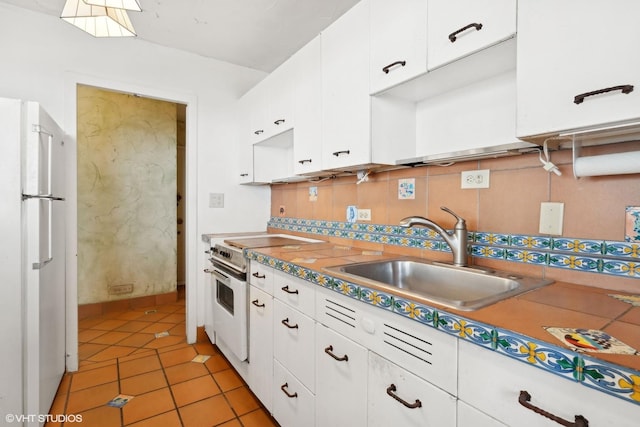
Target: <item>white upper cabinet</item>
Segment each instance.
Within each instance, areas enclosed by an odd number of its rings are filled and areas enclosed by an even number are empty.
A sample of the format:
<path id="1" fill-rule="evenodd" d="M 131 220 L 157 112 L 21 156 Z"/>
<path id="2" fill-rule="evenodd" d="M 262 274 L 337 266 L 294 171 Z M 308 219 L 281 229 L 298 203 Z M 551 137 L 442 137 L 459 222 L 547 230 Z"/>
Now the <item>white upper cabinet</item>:
<path id="1" fill-rule="evenodd" d="M 295 79 L 295 68 L 287 61 L 275 70 L 248 93 L 251 99 L 250 120 L 250 138 L 253 143 L 261 142 L 292 128 L 293 124 L 293 83 Z"/>
<path id="2" fill-rule="evenodd" d="M 420 75 L 427 71 L 427 0 L 371 0 L 371 48 L 370 71 L 371 93 L 376 93 Z"/>
<path id="3" fill-rule="evenodd" d="M 427 68 L 431 70 L 505 40 L 514 36 L 516 32 L 516 0 L 428 0 L 427 36 L 428 44 L 427 51 Z"/>
<path id="4" fill-rule="evenodd" d="M 640 118 L 640 57 L 637 53 L 640 30 L 637 19 L 640 14 L 640 2 L 633 0 L 602 1 L 598 0 L 519 0 L 518 5 L 518 34 L 517 41 L 518 93 L 517 130 L 520 137 L 560 132 Z"/>
<path id="5" fill-rule="evenodd" d="M 370 124 L 369 75 L 369 0 L 362 0 L 331 25 L 321 34 L 322 54 L 322 122 L 323 126 L 322 145 L 322 163 L 324 169 L 338 169 L 355 165 L 371 163 Z"/>

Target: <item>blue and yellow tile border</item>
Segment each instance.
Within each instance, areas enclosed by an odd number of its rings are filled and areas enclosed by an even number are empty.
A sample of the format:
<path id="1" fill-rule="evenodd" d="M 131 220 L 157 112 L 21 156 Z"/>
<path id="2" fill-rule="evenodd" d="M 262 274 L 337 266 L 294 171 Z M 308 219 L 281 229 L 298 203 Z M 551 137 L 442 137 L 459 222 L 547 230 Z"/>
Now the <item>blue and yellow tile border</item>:
<path id="1" fill-rule="evenodd" d="M 498 328 L 437 309 L 336 278 L 317 271 L 262 254 L 247 248 L 244 255 L 249 259 L 351 298 L 395 313 L 454 336 L 468 341 L 594 389 L 604 392 L 640 406 L 640 372 L 608 363 L 598 359 L 516 333 L 510 330 Z"/>
<path id="2" fill-rule="evenodd" d="M 496 259 L 592 273 L 611 275 L 620 277 L 640 279 L 640 242 L 606 241 L 588 239 L 542 236 L 531 236 L 515 234 L 504 234 L 476 231 L 469 232 L 470 254 L 475 257 Z M 325 237 L 334 237 L 413 248 L 449 252 L 450 248 L 437 233 L 424 228 L 405 228 L 395 225 L 388 225 L 302 219 L 283 217 L 272 217 L 268 223 L 268 227 L 289 231 L 307 233 Z"/>

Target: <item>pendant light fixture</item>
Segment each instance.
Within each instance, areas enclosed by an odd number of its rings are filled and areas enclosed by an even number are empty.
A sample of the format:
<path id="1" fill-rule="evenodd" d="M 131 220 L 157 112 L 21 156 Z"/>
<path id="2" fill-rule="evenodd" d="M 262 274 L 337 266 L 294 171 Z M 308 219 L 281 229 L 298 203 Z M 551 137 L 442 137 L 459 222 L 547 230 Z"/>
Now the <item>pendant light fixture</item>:
<path id="1" fill-rule="evenodd" d="M 142 11 L 140 5 L 137 0 L 83 0 L 86 4 L 90 5 L 107 7 L 120 9 L 124 9 L 134 11 Z"/>
<path id="2" fill-rule="evenodd" d="M 137 36 L 126 10 L 117 8 L 90 5 L 81 0 L 66 0 L 63 10 L 61 14 L 61 19 L 96 37 L 132 37 Z"/>

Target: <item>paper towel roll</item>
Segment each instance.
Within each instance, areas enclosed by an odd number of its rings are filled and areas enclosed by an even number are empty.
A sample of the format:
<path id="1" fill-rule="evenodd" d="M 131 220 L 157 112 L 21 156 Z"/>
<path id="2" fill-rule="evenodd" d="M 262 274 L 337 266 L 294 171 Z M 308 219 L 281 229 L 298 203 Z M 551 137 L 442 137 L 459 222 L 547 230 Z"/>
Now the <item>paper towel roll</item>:
<path id="1" fill-rule="evenodd" d="M 640 173 L 640 150 L 634 152 L 630 152 L 593 156 L 579 157 L 574 160 L 574 174 L 576 177 L 609 175 L 628 174 Z"/>

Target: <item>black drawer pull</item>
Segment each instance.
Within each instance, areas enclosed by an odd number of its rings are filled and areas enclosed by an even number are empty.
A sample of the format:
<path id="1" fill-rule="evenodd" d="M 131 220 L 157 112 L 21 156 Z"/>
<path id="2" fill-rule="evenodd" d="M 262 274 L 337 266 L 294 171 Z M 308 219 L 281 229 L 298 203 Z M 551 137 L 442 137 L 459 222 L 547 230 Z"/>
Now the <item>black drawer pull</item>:
<path id="1" fill-rule="evenodd" d="M 263 303 L 259 303 L 259 300 L 257 299 L 255 300 L 253 300 L 252 303 L 254 305 L 257 307 L 261 308 L 265 307 L 265 304 Z"/>
<path id="2" fill-rule="evenodd" d="M 240 175 L 241 177 L 245 177 L 249 175 L 248 173 L 241 173 Z"/>
<path id="3" fill-rule="evenodd" d="M 478 31 L 480 31 L 483 27 L 484 26 L 480 23 L 471 23 L 457 30 L 449 35 L 448 37 L 451 43 L 454 43 L 457 39 L 457 35 L 462 32 L 473 27 L 474 28 Z"/>
<path id="4" fill-rule="evenodd" d="M 414 403 L 410 403 L 401 398 L 393 392 L 397 391 L 397 389 L 395 385 L 391 384 L 386 390 L 387 394 L 396 400 L 401 403 L 406 407 L 412 409 L 422 407 L 422 402 L 418 399 L 416 399 Z"/>
<path id="5" fill-rule="evenodd" d="M 299 294 L 298 290 L 293 290 L 293 291 L 289 289 L 288 285 L 281 288 L 284 292 L 285 292 L 289 294 Z"/>
<path id="6" fill-rule="evenodd" d="M 290 325 L 289 323 L 289 319 L 287 318 L 285 319 L 280 322 L 288 328 L 291 329 L 298 329 L 298 324 L 294 325 Z"/>
<path id="7" fill-rule="evenodd" d="M 344 150 L 342 151 L 338 151 L 331 153 L 335 156 L 338 157 L 343 154 L 349 155 L 350 154 L 350 150 Z"/>
<path id="8" fill-rule="evenodd" d="M 519 403 L 526 408 L 531 410 L 536 413 L 543 416 L 564 426 L 569 427 L 588 427 L 588 420 L 581 415 L 575 415 L 575 422 L 571 422 L 563 419 L 552 414 L 529 403 L 531 399 L 531 395 L 526 391 L 522 390 L 520 393 L 518 400 Z"/>
<path id="9" fill-rule="evenodd" d="M 254 277 L 259 279 L 263 279 L 267 276 L 264 275 L 261 275 L 257 272 L 256 272 L 251 275 Z"/>
<path id="10" fill-rule="evenodd" d="M 312 159 L 302 159 L 304 160 L 299 160 L 298 162 L 299 164 L 312 163 Z"/>
<path id="11" fill-rule="evenodd" d="M 330 345 L 328 347 L 324 349 L 324 352 L 330 356 L 337 361 L 348 361 L 348 355 L 345 354 L 344 356 L 340 357 L 336 356 L 333 352 L 333 347 L 334 346 Z"/>
<path id="12" fill-rule="evenodd" d="M 597 95 L 613 91 L 620 90 L 623 94 L 627 94 L 631 93 L 634 89 L 634 85 L 621 85 L 584 93 L 574 96 L 574 104 L 580 104 L 584 101 L 586 97 Z"/>
<path id="13" fill-rule="evenodd" d="M 406 65 L 406 61 L 396 61 L 382 68 L 382 71 L 386 74 L 388 74 L 391 68 L 395 67 L 395 66 L 399 65 L 403 67 Z"/>
<path id="14" fill-rule="evenodd" d="M 277 119 L 279 120 L 275 120 L 274 123 L 275 125 L 279 125 L 283 123 L 285 123 L 285 119 Z"/>
<path id="15" fill-rule="evenodd" d="M 297 392 L 295 392 L 292 394 L 287 391 L 288 385 L 288 383 L 285 383 L 280 387 L 283 392 L 290 398 L 297 398 Z"/>
<path id="16" fill-rule="evenodd" d="M 260 130 L 262 129 L 254 131 L 255 136 L 256 135 L 259 135 L 263 133 L 264 131 L 265 130 Z"/>

